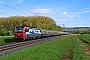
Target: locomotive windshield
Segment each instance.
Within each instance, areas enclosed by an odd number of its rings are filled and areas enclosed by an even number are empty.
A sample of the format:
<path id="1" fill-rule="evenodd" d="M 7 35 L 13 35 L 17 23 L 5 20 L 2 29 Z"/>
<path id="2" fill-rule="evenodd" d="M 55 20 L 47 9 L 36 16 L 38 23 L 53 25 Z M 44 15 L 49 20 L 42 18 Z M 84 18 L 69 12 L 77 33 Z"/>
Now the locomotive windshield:
<path id="1" fill-rule="evenodd" d="M 24 27 L 16 27 L 15 32 L 23 32 Z"/>

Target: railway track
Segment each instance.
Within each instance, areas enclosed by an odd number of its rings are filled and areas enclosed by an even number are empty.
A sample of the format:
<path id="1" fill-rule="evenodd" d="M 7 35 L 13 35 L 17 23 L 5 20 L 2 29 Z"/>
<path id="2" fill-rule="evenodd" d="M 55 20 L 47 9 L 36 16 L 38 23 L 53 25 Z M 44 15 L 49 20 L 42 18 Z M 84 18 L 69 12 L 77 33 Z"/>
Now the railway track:
<path id="1" fill-rule="evenodd" d="M 35 45 L 40 44 L 44 42 L 48 42 L 56 39 L 61 37 L 63 36 L 54 36 L 56 37 L 51 37 L 40 39 L 28 41 L 23 42 L 13 43 L 2 45 L 0 47 L 0 56 L 2 56 L 13 53 L 13 52 L 26 48 L 31 47 Z"/>

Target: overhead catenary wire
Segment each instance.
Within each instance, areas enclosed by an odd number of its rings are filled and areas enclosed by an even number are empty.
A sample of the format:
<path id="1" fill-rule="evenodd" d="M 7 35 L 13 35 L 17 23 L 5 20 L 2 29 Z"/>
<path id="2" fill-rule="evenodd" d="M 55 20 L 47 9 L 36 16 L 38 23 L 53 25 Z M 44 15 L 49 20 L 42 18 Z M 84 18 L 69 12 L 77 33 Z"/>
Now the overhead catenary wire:
<path id="1" fill-rule="evenodd" d="M 0 2 L 0 4 L 1 4 L 8 7 L 21 13 L 25 14 L 27 14 L 23 12 L 12 7 L 6 4 Z"/>
<path id="2" fill-rule="evenodd" d="M 26 3 L 30 5 L 30 6 L 36 10 L 36 8 L 31 5 L 27 0 L 25 0 Z"/>
<path id="3" fill-rule="evenodd" d="M 0 7 L 0 9 L 8 11 L 9 10 L 3 9 L 5 8 Z M 17 14 L 11 11 L 10 12 L 10 13 L 14 13 L 16 16 Z"/>
<path id="4" fill-rule="evenodd" d="M 1 4 L 7 7 L 19 12 L 23 14 L 27 15 L 27 14 L 21 11 L 10 6 L 5 3 L 0 2 L 0 4 Z M 23 7 L 18 4 L 15 3 L 16 5 L 22 8 L 27 11 L 29 11 L 27 9 Z M 37 11 L 35 7 L 32 6 L 29 2 L 25 0 L 27 4 L 28 4 L 32 7 Z M 1 11 L 1 14 L 8 15 L 10 14 L 2 13 Z M 12 2 L 14 1 L 9 0 Z M 10 11 L 11 12 L 13 13 L 14 12 Z M 14 13 L 15 14 L 17 15 L 18 14 Z M 5 8 L 4 10 L 6 10 Z M 6 0 L 5 1 L 6 3 Z M 30 11 L 30 13 L 31 13 L 31 12 Z"/>
<path id="5" fill-rule="evenodd" d="M 27 11 L 29 11 L 27 9 L 14 2 L 11 0 L 10 0 L 11 2 L 22 8 Z"/>
<path id="6" fill-rule="evenodd" d="M 23 9 L 31 13 L 33 13 L 27 10 L 27 9 L 23 7 L 11 0 L 10 1 L 18 6 Z"/>
<path id="7" fill-rule="evenodd" d="M 2 14 L 8 16 L 10 16 L 6 13 L 0 12 L 0 14 Z M 8 10 L 1 7 L 0 8 L 1 9 L 7 11 L 8 11 Z M 10 12 L 10 13 L 14 13 L 16 16 L 17 14 L 11 11 Z M 6 2 L 6 0 L 5 0 L 5 4 Z"/>
<path id="8" fill-rule="evenodd" d="M 27 0 L 24 1 L 29 5 L 36 11 L 38 11 L 35 7 L 30 4 Z M 40 12 L 40 14 L 41 14 L 41 13 Z"/>

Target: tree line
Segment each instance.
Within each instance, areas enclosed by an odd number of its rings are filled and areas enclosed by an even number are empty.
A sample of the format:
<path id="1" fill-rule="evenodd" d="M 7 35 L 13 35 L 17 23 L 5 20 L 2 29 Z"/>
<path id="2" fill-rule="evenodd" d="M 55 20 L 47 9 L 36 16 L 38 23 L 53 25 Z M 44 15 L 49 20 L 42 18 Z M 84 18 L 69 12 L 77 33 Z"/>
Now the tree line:
<path id="1" fill-rule="evenodd" d="M 27 16 L 29 17 L 21 16 L 12 16 L 8 17 L 1 17 L 0 20 L 0 36 L 2 34 L 3 36 L 2 31 L 5 33 L 5 32 L 7 33 L 3 35 L 7 35 L 14 31 L 14 28 L 17 26 L 31 26 L 43 29 L 54 30 L 61 31 L 62 29 L 60 26 L 56 25 L 56 23 L 52 18 L 44 16 Z M 10 31 L 11 31 L 11 32 L 10 33 Z"/>
<path id="2" fill-rule="evenodd" d="M 77 34 L 82 34 L 80 35 L 86 34 L 90 34 L 90 30 L 77 30 L 72 33 Z"/>

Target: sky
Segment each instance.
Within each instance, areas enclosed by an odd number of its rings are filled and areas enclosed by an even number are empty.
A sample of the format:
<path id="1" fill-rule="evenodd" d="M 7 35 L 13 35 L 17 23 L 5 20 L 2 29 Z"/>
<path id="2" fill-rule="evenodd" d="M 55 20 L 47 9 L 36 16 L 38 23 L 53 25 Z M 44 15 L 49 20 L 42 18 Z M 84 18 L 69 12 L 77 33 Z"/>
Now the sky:
<path id="1" fill-rule="evenodd" d="M 90 0 L 0 0 L 0 17 L 16 16 L 47 16 L 51 18 L 55 21 L 58 26 L 67 27 L 90 27 Z"/>

